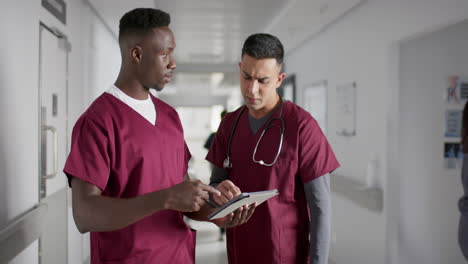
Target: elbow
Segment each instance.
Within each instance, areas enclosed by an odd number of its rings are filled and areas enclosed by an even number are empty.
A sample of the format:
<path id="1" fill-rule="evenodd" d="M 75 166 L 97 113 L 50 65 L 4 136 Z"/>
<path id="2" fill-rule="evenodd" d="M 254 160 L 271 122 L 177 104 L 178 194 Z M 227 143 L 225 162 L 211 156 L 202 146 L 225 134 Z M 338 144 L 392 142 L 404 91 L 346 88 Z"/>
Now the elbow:
<path id="1" fill-rule="evenodd" d="M 84 233 L 90 232 L 89 228 L 87 228 L 83 225 L 78 224 L 80 223 L 75 222 L 75 224 L 78 230 L 81 234 L 86 234 Z"/>
<path id="2" fill-rule="evenodd" d="M 78 231 L 82 234 L 84 234 L 91 231 L 87 225 L 79 221 L 77 221 L 76 217 L 74 217 L 75 221 L 75 225 L 76 225 Z"/>
<path id="3" fill-rule="evenodd" d="M 82 234 L 84 234 L 91 231 L 89 226 L 86 222 L 84 218 L 79 215 L 79 213 L 75 212 L 75 210 L 74 209 L 73 216 L 75 224 L 76 227 L 78 231 Z"/>
<path id="4" fill-rule="evenodd" d="M 88 231 L 82 228 L 80 228 L 77 224 L 77 228 L 79 232 L 79 233 L 84 234 L 88 232 Z"/>

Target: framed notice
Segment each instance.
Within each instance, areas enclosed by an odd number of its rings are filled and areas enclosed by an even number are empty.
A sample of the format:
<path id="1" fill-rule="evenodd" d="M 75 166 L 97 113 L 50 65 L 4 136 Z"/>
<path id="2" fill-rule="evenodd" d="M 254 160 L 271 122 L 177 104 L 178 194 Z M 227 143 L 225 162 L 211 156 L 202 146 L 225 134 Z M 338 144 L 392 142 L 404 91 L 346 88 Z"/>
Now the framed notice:
<path id="1" fill-rule="evenodd" d="M 336 122 L 337 134 L 343 136 L 356 136 L 356 91 L 357 89 L 355 81 L 351 83 L 345 84 L 337 86 L 336 97 L 337 95 L 336 115 L 337 124 Z"/>
<path id="2" fill-rule="evenodd" d="M 460 110 L 446 110 L 445 119 L 445 137 L 461 137 L 462 121 L 462 111 Z"/>
<path id="3" fill-rule="evenodd" d="M 446 90 L 446 102 L 450 104 L 462 104 L 468 100 L 468 82 L 464 79 L 457 75 L 452 75 L 448 77 L 448 82 Z"/>
<path id="4" fill-rule="evenodd" d="M 468 100 L 468 82 L 461 82 L 459 86 L 460 88 L 460 96 L 461 100 Z"/>
<path id="5" fill-rule="evenodd" d="M 304 109 L 310 113 L 317 121 L 322 130 L 326 135 L 327 105 L 327 80 L 322 80 L 304 86 L 303 91 Z"/>

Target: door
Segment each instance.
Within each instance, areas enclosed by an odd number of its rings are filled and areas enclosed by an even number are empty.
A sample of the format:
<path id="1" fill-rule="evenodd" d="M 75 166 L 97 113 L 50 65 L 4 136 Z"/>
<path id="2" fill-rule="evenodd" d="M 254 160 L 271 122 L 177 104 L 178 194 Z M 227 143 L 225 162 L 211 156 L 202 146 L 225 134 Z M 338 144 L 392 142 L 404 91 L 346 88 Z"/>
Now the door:
<path id="1" fill-rule="evenodd" d="M 39 28 L 40 34 L 39 63 L 40 129 L 41 144 L 40 149 L 40 202 L 47 205 L 46 226 L 42 235 L 39 240 L 39 263 L 48 264 L 63 264 L 67 262 L 67 181 L 62 171 L 67 153 L 67 76 L 69 45 L 66 37 L 57 30 L 49 27 L 41 23 Z"/>

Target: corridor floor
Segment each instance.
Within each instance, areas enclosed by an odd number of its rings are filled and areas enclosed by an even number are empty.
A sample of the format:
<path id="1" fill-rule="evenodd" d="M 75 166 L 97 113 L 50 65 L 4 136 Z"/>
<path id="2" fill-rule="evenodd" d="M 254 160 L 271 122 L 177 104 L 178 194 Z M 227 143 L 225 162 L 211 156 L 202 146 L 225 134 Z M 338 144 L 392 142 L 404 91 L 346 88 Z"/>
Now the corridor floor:
<path id="1" fill-rule="evenodd" d="M 222 242 L 219 240 L 220 236 L 220 232 L 218 227 L 211 223 L 205 222 L 201 222 L 190 220 L 186 222 L 194 229 L 197 230 L 196 251 L 196 264 L 227 264 L 226 248 L 225 241 L 225 236 Z"/>

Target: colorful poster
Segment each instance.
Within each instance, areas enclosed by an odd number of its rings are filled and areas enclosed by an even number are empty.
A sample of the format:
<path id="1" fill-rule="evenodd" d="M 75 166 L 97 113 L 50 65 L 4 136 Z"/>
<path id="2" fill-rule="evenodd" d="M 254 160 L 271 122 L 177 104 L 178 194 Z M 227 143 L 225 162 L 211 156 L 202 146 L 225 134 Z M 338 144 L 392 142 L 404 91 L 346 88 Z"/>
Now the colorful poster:
<path id="1" fill-rule="evenodd" d="M 449 103 L 456 104 L 460 103 L 460 91 L 459 80 L 459 76 L 453 75 L 448 77 L 448 86 L 446 94 L 447 102 Z"/>

